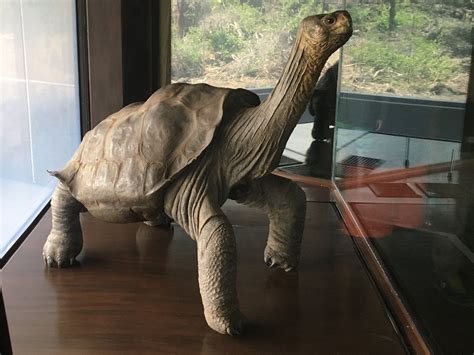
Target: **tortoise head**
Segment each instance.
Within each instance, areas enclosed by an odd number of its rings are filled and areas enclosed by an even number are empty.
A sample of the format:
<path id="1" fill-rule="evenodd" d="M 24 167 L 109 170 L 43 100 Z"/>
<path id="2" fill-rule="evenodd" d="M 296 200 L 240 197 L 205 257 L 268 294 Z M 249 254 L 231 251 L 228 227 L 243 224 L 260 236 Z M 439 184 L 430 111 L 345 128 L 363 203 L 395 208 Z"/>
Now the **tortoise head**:
<path id="1" fill-rule="evenodd" d="M 304 41 L 305 49 L 309 51 L 311 56 L 323 57 L 328 56 L 331 54 L 344 44 L 352 36 L 352 20 L 350 14 L 346 11 L 337 11 L 332 13 L 309 16 L 302 21 L 300 28 L 301 34 Z"/>

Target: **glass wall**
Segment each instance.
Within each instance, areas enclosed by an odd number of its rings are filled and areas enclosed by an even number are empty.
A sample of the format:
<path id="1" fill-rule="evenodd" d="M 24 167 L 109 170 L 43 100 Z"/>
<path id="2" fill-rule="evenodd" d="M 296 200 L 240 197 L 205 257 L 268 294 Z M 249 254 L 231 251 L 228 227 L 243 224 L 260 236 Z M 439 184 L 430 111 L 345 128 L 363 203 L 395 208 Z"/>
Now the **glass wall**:
<path id="1" fill-rule="evenodd" d="M 262 100 L 269 94 L 283 71 L 300 22 L 304 17 L 324 12 L 333 11 L 342 7 L 342 1 L 308 0 L 207 0 L 203 1 L 191 0 L 172 0 L 172 29 L 171 76 L 172 82 L 205 83 L 218 86 L 249 89 L 257 93 Z M 313 140 L 311 134 L 313 118 L 308 109 L 301 119 L 287 145 L 282 163 L 289 166 L 298 165 L 305 162 L 307 151 Z M 336 62 L 340 54 L 336 53 L 328 61 L 327 67 Z M 326 163 L 330 165 L 330 159 Z"/>
<path id="2" fill-rule="evenodd" d="M 0 0 L 0 197 L 0 258 L 28 226 L 47 202 L 56 182 L 46 171 L 60 169 L 72 155 L 80 141 L 80 131 L 78 85 L 75 0 Z"/>
<path id="3" fill-rule="evenodd" d="M 474 170 L 472 146 L 474 112 L 466 106 L 469 85 L 472 105 L 472 33 L 473 5 L 467 1 L 392 1 L 386 2 L 364 1 L 346 4 L 354 19 L 355 34 L 344 48 L 340 65 L 334 152 L 333 177 L 344 198 L 361 224 L 366 236 L 388 270 L 403 299 L 435 352 L 450 354 L 471 353 L 474 348 L 472 333 L 474 321 Z"/>
<path id="4" fill-rule="evenodd" d="M 262 89 L 272 88 L 276 83 L 287 61 L 290 48 L 295 38 L 300 21 L 307 16 L 326 11 L 337 7 L 335 3 L 328 4 L 324 1 L 306 0 L 251 0 L 247 1 L 233 0 L 206 0 L 202 1 L 192 0 L 172 0 L 173 23 L 172 28 L 172 82 L 203 82 L 217 86 Z"/>
<path id="5" fill-rule="evenodd" d="M 282 0 L 214 1 L 173 0 L 172 77 L 173 82 L 204 82 L 218 86 L 250 88 L 264 98 L 275 84 L 285 64 L 299 21 L 305 16 L 346 7 L 353 17 L 354 34 L 342 51 L 331 57 L 316 87 L 308 108 L 289 139 L 280 168 L 295 174 L 332 179 L 364 229 L 365 234 L 387 268 L 406 305 L 435 352 L 455 354 L 472 353 L 474 346 L 472 334 L 474 315 L 474 113 L 467 105 L 469 84 L 472 98 L 472 46 L 474 7 L 469 0 L 382 0 L 312 1 Z"/>

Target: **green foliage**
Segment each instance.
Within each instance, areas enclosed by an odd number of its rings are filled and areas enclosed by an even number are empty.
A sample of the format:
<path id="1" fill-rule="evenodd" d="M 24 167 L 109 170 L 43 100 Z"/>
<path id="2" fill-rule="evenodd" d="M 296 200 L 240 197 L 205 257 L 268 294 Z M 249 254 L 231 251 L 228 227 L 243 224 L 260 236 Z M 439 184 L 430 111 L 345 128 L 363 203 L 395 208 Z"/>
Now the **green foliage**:
<path id="1" fill-rule="evenodd" d="M 197 77 L 203 75 L 204 71 L 204 65 L 207 49 L 202 31 L 194 28 L 190 30 L 184 38 L 172 41 L 172 53 L 173 63 L 172 68 L 174 77 L 182 78 L 183 77 Z"/>
<path id="2" fill-rule="evenodd" d="M 430 26 L 431 21 L 428 15 L 415 8 L 411 7 L 405 7 L 400 7 L 397 11 L 396 20 L 397 24 L 400 28 L 405 29 L 411 31 L 415 31 L 424 30 L 429 24 Z"/>
<path id="3" fill-rule="evenodd" d="M 362 6 L 351 5 L 349 10 L 353 19 L 353 22 L 359 30 L 374 32 L 387 32 L 389 29 L 389 6 L 386 4 L 372 4 L 368 5 Z M 398 30 L 405 30 L 412 31 L 421 30 L 428 26 L 430 22 L 429 16 L 423 12 L 412 7 L 412 6 L 398 5 L 395 20 Z"/>
<path id="4" fill-rule="evenodd" d="M 376 26 L 374 19 L 377 19 L 380 15 L 380 7 L 368 6 L 351 5 L 348 6 L 348 10 L 351 14 L 352 20 L 353 20 L 354 28 L 358 31 L 365 32 L 372 31 Z"/>
<path id="5" fill-rule="evenodd" d="M 298 27 L 301 20 L 310 15 L 322 12 L 322 2 L 317 0 L 308 0 L 307 2 L 296 0 L 283 0 L 281 9 L 279 12 L 279 21 L 284 29 L 288 31 L 291 37 L 295 37 L 297 32 Z"/>
<path id="6" fill-rule="evenodd" d="M 215 57 L 218 61 L 222 61 L 226 63 L 232 60 L 233 56 L 237 55 L 238 52 L 243 48 L 244 44 L 243 40 L 236 33 L 230 29 L 220 28 L 208 33 L 206 40 L 209 42 L 211 49 L 215 55 Z"/>
<path id="7" fill-rule="evenodd" d="M 382 82 L 391 83 L 395 81 L 402 83 L 416 90 L 426 88 L 426 82 L 430 84 L 448 79 L 456 68 L 455 62 L 449 57 L 445 55 L 436 43 L 417 36 L 413 35 L 405 43 L 383 41 L 373 35 L 361 46 L 351 48 L 350 54 L 355 62 L 364 67 L 368 67 L 373 68 L 373 71 L 378 72 L 377 79 Z"/>
<path id="8" fill-rule="evenodd" d="M 449 5 L 451 6 L 458 7 L 473 8 L 473 2 L 470 0 L 444 0 L 441 2 L 445 5 Z"/>
<path id="9" fill-rule="evenodd" d="M 405 92 L 425 94 L 436 84 L 460 76 L 465 77 L 467 69 L 459 63 L 469 61 L 471 48 L 472 12 L 469 0 L 410 0 L 396 0 L 395 30 L 389 31 L 389 14 L 390 6 L 387 0 L 367 3 L 349 2 L 348 9 L 352 15 L 355 32 L 344 53 L 345 61 L 354 63 L 352 80 L 356 89 L 362 81 L 362 87 L 378 87 Z M 199 78 L 205 74 L 209 78 L 216 73 L 224 73 L 221 80 L 228 80 L 228 76 L 235 78 L 257 78 L 270 82 L 278 78 L 285 63 L 290 45 L 295 37 L 299 23 L 306 16 L 323 12 L 323 4 L 331 12 L 338 5 L 321 0 L 178 0 L 187 3 L 183 37 L 173 36 L 172 68 L 174 78 Z M 173 21 L 173 32 L 177 32 L 177 26 Z"/>
<path id="10" fill-rule="evenodd" d="M 260 11 L 255 8 L 248 5 L 239 3 L 239 4 L 231 7 L 227 9 L 232 17 L 232 25 L 236 32 L 247 39 L 252 39 L 257 32 L 264 30 L 267 24 L 265 20 L 262 16 Z"/>
<path id="11" fill-rule="evenodd" d="M 473 29 L 471 24 L 467 22 L 452 22 L 450 21 L 442 25 L 439 34 L 437 38 L 437 42 L 446 47 L 450 49 L 455 56 L 468 56 L 471 51 L 471 38 Z"/>
<path id="12" fill-rule="evenodd" d="M 373 20 L 375 29 L 382 32 L 385 32 L 389 30 L 389 7 L 386 5 L 382 5 L 384 6 L 379 7 L 379 16 L 378 16 Z M 396 18 L 395 23 L 398 22 Z"/>

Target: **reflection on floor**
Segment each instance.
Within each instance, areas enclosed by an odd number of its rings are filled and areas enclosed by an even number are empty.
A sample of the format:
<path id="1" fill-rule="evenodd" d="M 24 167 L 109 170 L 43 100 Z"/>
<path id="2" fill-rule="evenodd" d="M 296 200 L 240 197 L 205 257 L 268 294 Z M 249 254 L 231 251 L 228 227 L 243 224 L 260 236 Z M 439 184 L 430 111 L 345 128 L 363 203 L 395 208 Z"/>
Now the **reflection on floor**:
<path id="1" fill-rule="evenodd" d="M 411 177 L 382 183 L 364 183 L 364 177 L 360 177 L 360 185 L 344 185 L 347 179 L 339 181 L 344 198 L 349 203 L 390 273 L 416 319 L 428 335 L 435 350 L 448 354 L 458 354 L 471 353 L 474 348 L 474 340 L 472 333 L 474 317 L 474 170 L 468 161 L 463 168 L 459 168 L 449 176 L 444 172 Z M 388 193 L 383 194 L 376 188 L 382 186 L 388 189 Z"/>
<path id="2" fill-rule="evenodd" d="M 451 159 L 455 160 L 459 159 L 460 143 L 456 142 L 438 141 L 418 138 L 397 136 L 350 129 L 338 128 L 336 132 L 337 137 L 336 146 L 337 157 L 336 176 L 342 177 L 366 175 L 390 169 L 440 163 L 449 163 Z M 323 161 L 325 156 L 332 157 L 332 144 L 319 143 L 314 151 L 316 158 L 310 156 L 315 142 L 311 135 L 313 123 L 303 123 L 296 126 L 285 148 L 284 155 L 300 163 L 307 163 L 308 168 L 300 168 L 305 175 L 324 177 L 328 174 L 321 174 L 320 170 L 327 170 L 325 166 L 321 167 L 317 166 L 319 164 L 328 165 Z M 367 162 L 371 163 L 367 167 Z M 328 152 L 321 151 L 328 150 Z"/>
<path id="3" fill-rule="evenodd" d="M 8 250 L 10 246 L 23 232 L 46 204 L 48 202 L 55 185 L 45 186 L 22 182 L 4 178 L 0 178 L 0 257 Z"/>
<path id="4" fill-rule="evenodd" d="M 471 354 L 474 350 L 473 326 L 474 322 L 474 160 L 460 161 L 460 143 L 391 135 L 355 129 L 347 129 L 338 127 L 336 131 L 334 175 L 345 202 L 348 202 L 363 229 L 382 259 L 412 314 L 430 338 L 434 350 L 448 354 Z M 332 157 L 332 151 L 322 142 L 312 141 L 309 133 L 311 126 L 299 124 L 284 154 L 297 153 L 302 164 L 282 167 L 285 172 L 315 177 L 325 176 L 325 157 Z"/>
<path id="5" fill-rule="evenodd" d="M 388 135 L 372 132 L 338 128 L 337 131 L 337 163 L 342 162 L 350 156 L 358 156 L 373 159 L 378 159 L 384 162 L 377 168 L 382 169 L 405 168 L 403 167 L 450 162 L 452 157 L 455 160 L 459 159 L 459 155 L 460 143 L 456 142 L 438 141 L 418 138 Z"/>
<path id="6" fill-rule="evenodd" d="M 298 124 L 292 133 L 286 146 L 284 152 L 284 157 L 290 158 L 296 163 L 292 164 L 280 164 L 280 167 L 284 170 L 298 175 L 313 176 L 327 179 L 331 179 L 332 153 L 332 138 L 322 139 L 314 139 L 311 134 L 314 127 L 313 122 Z"/>
<path id="7" fill-rule="evenodd" d="M 101 222 L 86 214 L 82 216 L 85 241 L 84 252 L 79 256 L 80 266 L 61 270 L 44 268 L 41 258 L 41 249 L 50 227 L 49 212 L 3 270 L 3 289 L 14 353 L 23 354 L 102 354 L 106 353 L 161 354 L 401 354 L 405 352 L 388 318 L 347 233 L 328 197 L 328 190 L 305 186 L 308 203 L 306 224 L 299 271 L 291 273 L 267 268 L 262 259 L 268 227 L 266 217 L 259 211 L 229 202 L 223 207 L 235 229 L 238 248 L 238 289 L 241 308 L 252 324 L 247 335 L 237 338 L 219 335 L 208 328 L 203 317 L 197 279 L 195 243 L 175 224 L 174 230 L 154 228 L 141 224 L 118 225 Z"/>
<path id="8" fill-rule="evenodd" d="M 304 162 L 306 157 L 306 153 L 310 146 L 313 140 L 311 135 L 311 131 L 313 127 L 313 123 L 303 123 L 296 126 L 289 139 L 286 146 L 284 154 L 286 156 L 300 162 Z"/>

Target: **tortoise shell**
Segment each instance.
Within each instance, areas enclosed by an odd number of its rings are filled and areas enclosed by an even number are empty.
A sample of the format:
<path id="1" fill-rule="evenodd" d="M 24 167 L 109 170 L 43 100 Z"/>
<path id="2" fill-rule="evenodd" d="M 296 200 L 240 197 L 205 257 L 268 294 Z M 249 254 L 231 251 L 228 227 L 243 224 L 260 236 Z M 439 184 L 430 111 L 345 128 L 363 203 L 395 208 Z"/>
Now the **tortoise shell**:
<path id="1" fill-rule="evenodd" d="M 111 115 L 86 134 L 76 153 L 63 170 L 51 173 L 64 183 L 69 189 L 74 197 L 88 208 L 97 209 L 104 205 L 119 207 L 142 205 L 147 198 L 164 187 L 184 168 L 199 157 L 212 140 L 216 129 L 225 117 L 230 117 L 242 107 L 257 106 L 260 102 L 257 95 L 247 90 L 220 88 L 204 84 L 172 84 L 158 90 L 144 103 L 132 104 Z"/>

